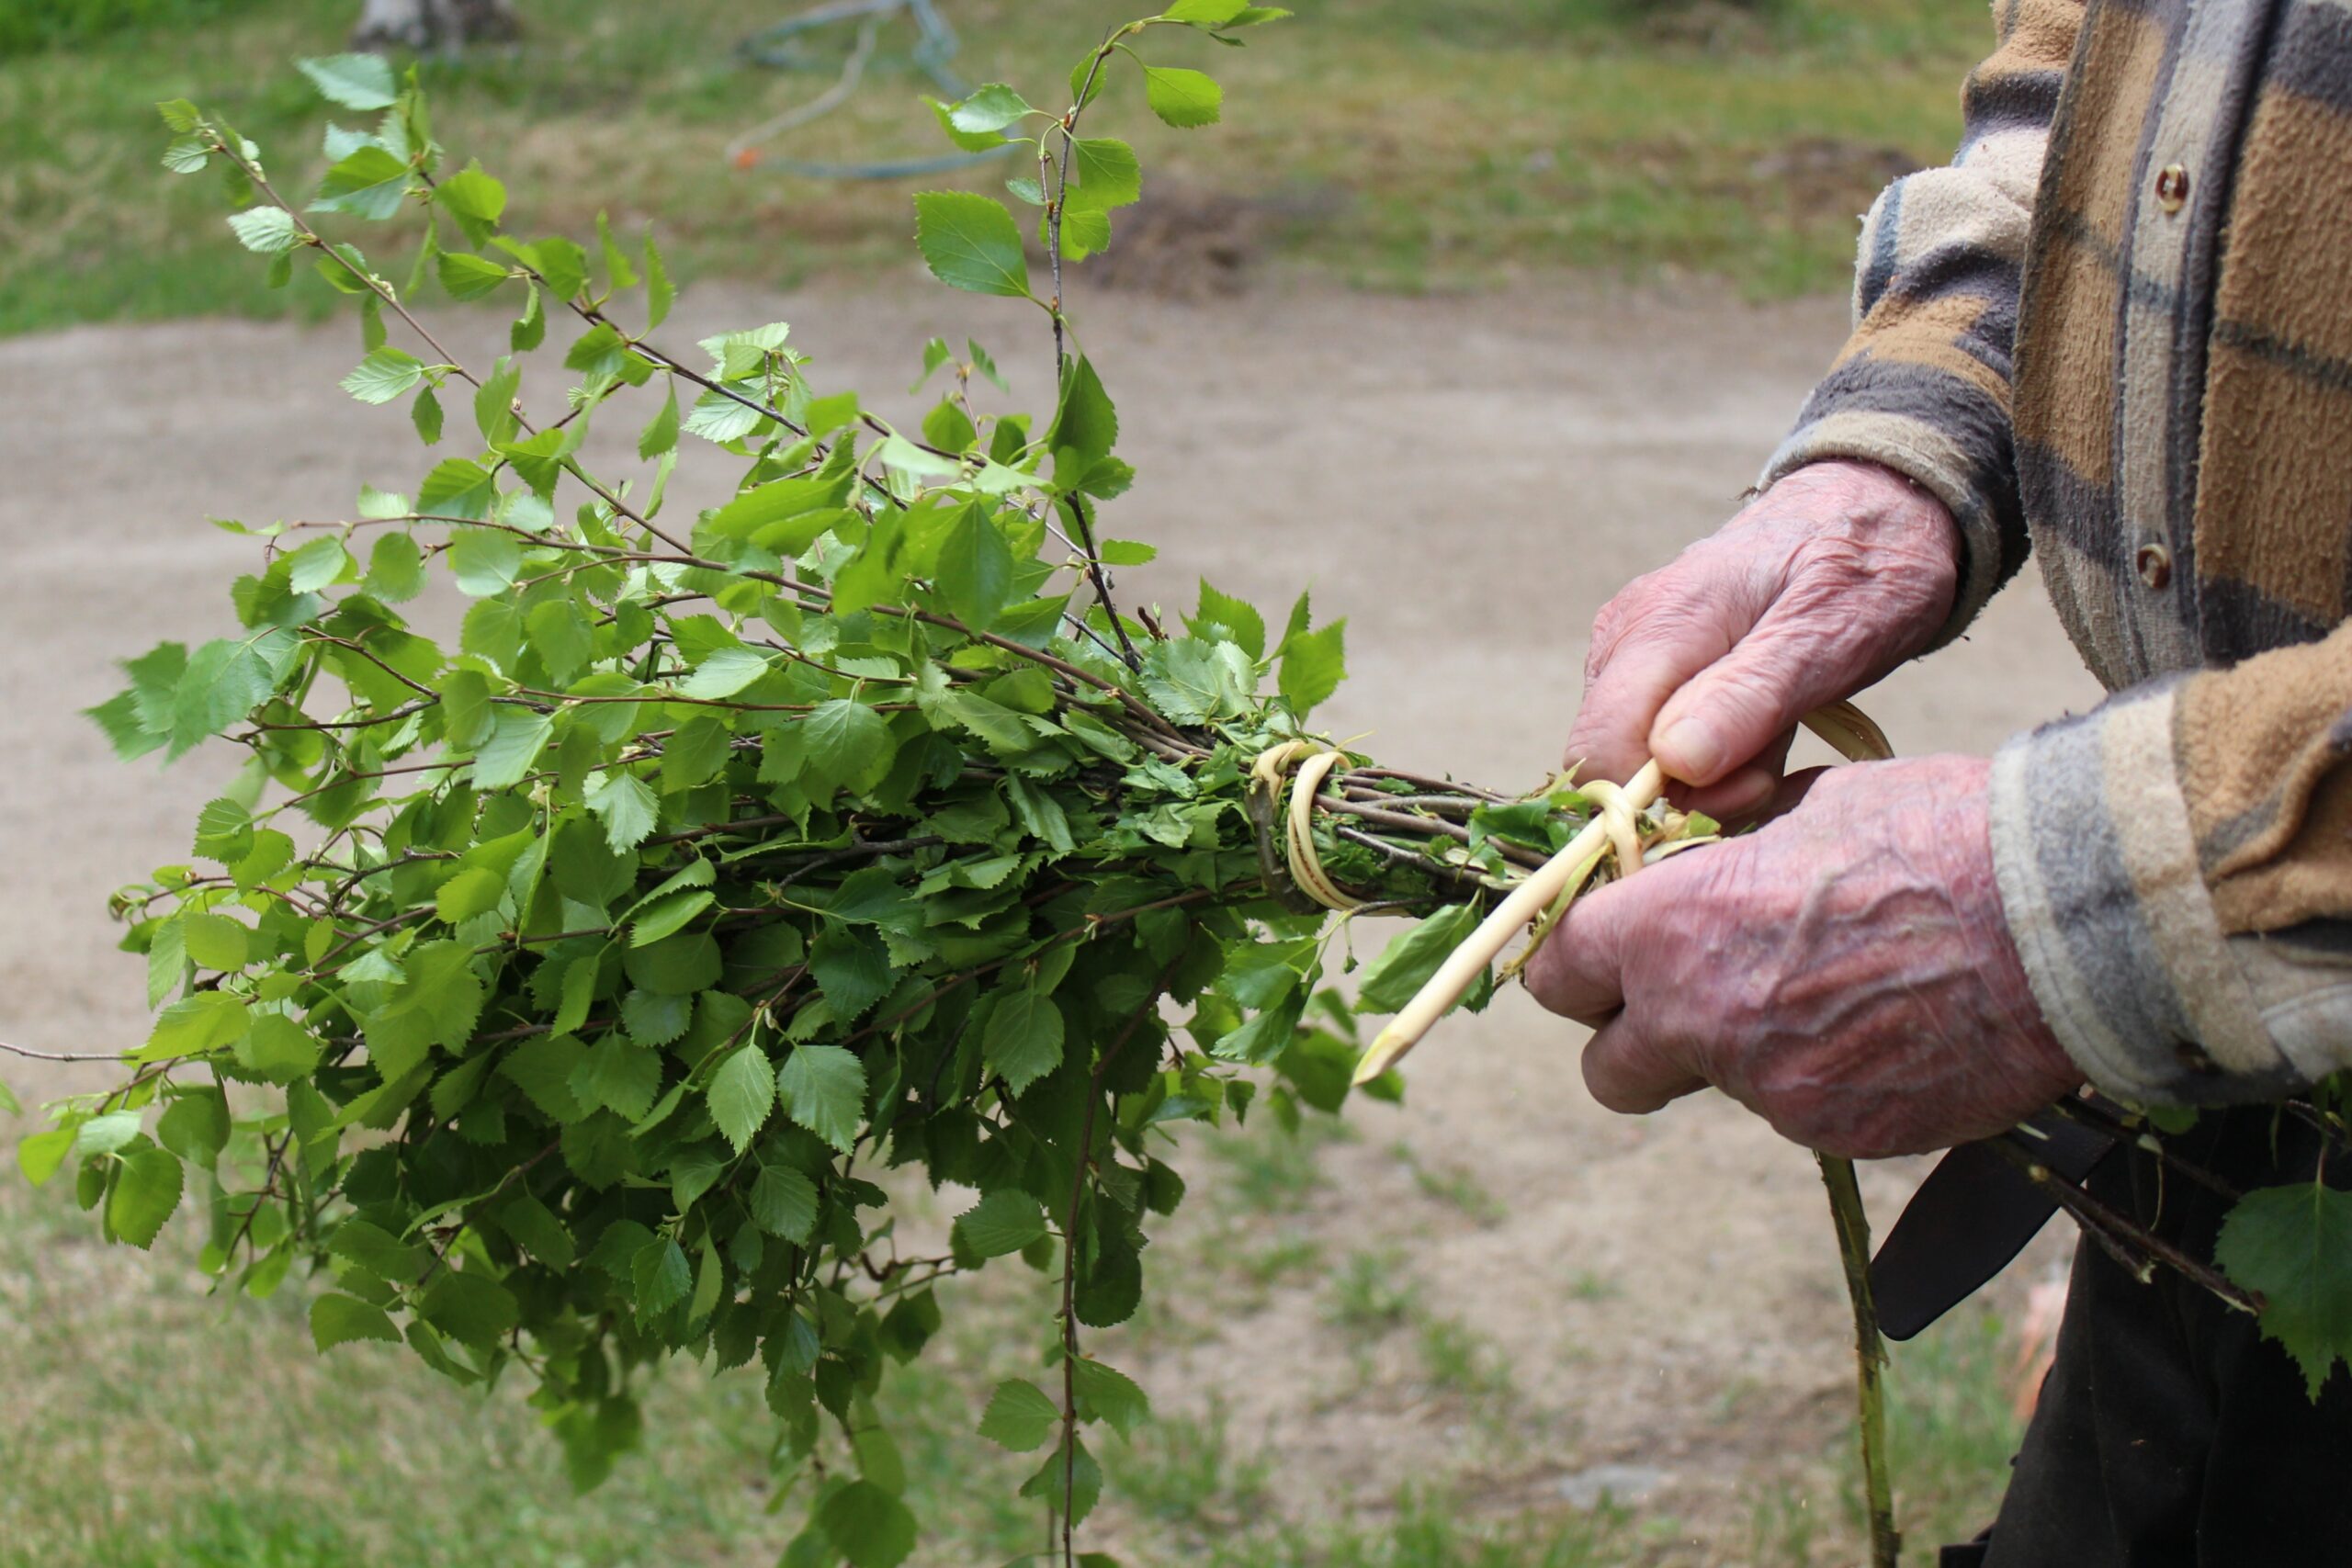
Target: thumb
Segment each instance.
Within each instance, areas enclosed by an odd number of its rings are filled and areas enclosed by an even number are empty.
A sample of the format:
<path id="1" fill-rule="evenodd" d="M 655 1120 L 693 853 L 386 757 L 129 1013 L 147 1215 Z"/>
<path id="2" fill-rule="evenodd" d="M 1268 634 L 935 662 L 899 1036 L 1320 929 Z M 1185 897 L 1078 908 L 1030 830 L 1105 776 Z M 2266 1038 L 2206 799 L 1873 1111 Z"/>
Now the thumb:
<path id="1" fill-rule="evenodd" d="M 1692 785 L 1711 785 L 1764 753 L 1812 709 L 1845 697 L 1860 683 L 1866 666 L 1847 625 L 1825 626 L 1818 612 L 1792 613 L 1777 608 L 1721 658 L 1696 674 L 1662 705 L 1648 739 L 1651 752 L 1670 777 Z"/>

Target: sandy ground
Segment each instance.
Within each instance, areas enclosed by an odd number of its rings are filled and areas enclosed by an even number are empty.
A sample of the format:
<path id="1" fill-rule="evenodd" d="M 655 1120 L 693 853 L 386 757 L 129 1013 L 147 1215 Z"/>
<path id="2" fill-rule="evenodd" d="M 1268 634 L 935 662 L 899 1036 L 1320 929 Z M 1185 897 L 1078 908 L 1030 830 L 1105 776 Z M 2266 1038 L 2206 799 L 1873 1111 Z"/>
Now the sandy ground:
<path id="1" fill-rule="evenodd" d="M 1083 302 L 1087 345 L 1118 397 L 1140 483 L 1110 511 L 1110 533 L 1158 542 L 1160 563 L 1128 574 L 1127 591 L 1189 606 L 1194 575 L 1277 606 L 1309 581 L 1322 615 L 1347 614 L 1353 680 L 1327 713 L 1335 734 L 1368 732 L 1385 758 L 1501 784 L 1537 780 L 1553 762 L 1576 702 L 1586 626 L 1611 590 L 1721 521 L 1842 335 L 1843 307 L 1825 300 L 1759 310 L 1716 299 L 1535 296 L 1419 300 L 1275 291 L 1204 305 L 1117 297 Z M 1529 1407 L 1554 1413 L 1549 1438 L 1495 1468 L 1509 1502 L 1572 1494 L 1591 1465 L 1635 1463 L 1693 1517 L 1736 1485 L 1741 1463 L 1834 1429 L 1849 1371 L 1842 1302 L 1811 1160 L 1729 1104 L 1705 1097 L 1641 1122 L 1611 1118 L 1587 1100 L 1574 1066 L 1578 1036 L 1512 993 L 1485 1017 L 1454 1022 L 1412 1063 L 1409 1110 L 1362 1111 L 1364 1135 L 1326 1156 L 1337 1179 L 1298 1223 L 1321 1234 L 1398 1247 L 1432 1302 L 1504 1348 Z M 116 689 L 111 662 L 165 637 L 198 640 L 230 626 L 224 590 L 254 549 L 201 519 L 344 516 L 361 480 L 406 491 L 425 467 L 404 422 L 333 389 L 359 352 L 348 325 L 320 329 L 201 322 L 0 342 L 0 531 L 14 569 L 0 577 L 0 732 L 11 766 L 0 779 L 0 1039 L 66 1050 L 119 1046 L 144 1033 L 139 963 L 113 953 L 107 889 L 187 852 L 188 824 L 232 760 L 200 752 L 168 772 L 116 762 L 78 711 Z M 1343 1371 L 1310 1284 L 1273 1292 L 1246 1328 L 1192 1351 L 1243 1430 L 1381 1495 L 1459 1437 L 1406 1401 L 1321 1397 Z M 1888 681 L 1867 703 L 1903 751 L 1989 751 L 2009 731 L 2096 698 L 2030 580 L 2003 593 L 1968 641 Z M 976 327 L 1033 389 L 1046 367 L 1032 312 L 888 278 L 861 292 L 778 297 L 711 289 L 689 299 L 668 336 L 788 319 L 828 387 L 904 388 L 924 336 Z M 1430 1168 L 1469 1171 L 1509 1209 L 1494 1224 L 1446 1223 L 1392 1152 L 1402 1139 Z M 463 358 L 487 358 L 499 323 L 460 316 L 441 324 Z M 1918 1170 L 1898 1164 L 1868 1174 L 1874 1208 L 1889 1217 Z M 28 1100 L 66 1086 L 9 1061 L 6 1077 Z"/>

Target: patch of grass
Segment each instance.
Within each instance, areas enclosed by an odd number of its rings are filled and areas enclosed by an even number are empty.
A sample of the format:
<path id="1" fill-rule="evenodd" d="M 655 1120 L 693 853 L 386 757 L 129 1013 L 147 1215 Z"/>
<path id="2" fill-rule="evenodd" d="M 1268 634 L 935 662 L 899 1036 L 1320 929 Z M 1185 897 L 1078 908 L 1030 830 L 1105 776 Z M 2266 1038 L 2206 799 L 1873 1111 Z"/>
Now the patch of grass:
<path id="1" fill-rule="evenodd" d="M 1622 1293 L 1621 1287 L 1602 1274 L 1590 1269 L 1577 1271 L 1569 1283 L 1568 1293 L 1575 1300 L 1596 1303 L 1613 1299 Z"/>
<path id="2" fill-rule="evenodd" d="M 1754 1568 L 1813 1568 L 1822 1521 L 1811 1506 L 1811 1498 L 1801 1489 L 1784 1482 L 1762 1488 L 1752 1494 L 1747 1562 Z"/>
<path id="3" fill-rule="evenodd" d="M 1325 1314 L 1328 1320 L 1355 1337 L 1369 1340 L 1405 1325 L 1419 1314 L 1421 1304 L 1420 1288 L 1405 1270 L 1402 1254 L 1390 1249 L 1353 1252 L 1326 1294 Z"/>
<path id="4" fill-rule="evenodd" d="M 661 1568 L 694 1564 L 765 1567 L 798 1528 L 802 1493 L 772 1516 L 774 1421 L 755 1370 L 712 1376 L 683 1363 L 644 1387 L 647 1440 L 600 1490 L 576 1496 L 565 1479 L 560 1450 L 514 1387 L 480 1396 L 436 1379 L 397 1348 L 362 1344 L 315 1356 L 304 1317 L 309 1290 L 297 1279 L 266 1303 L 208 1299 L 193 1266 L 196 1228 L 184 1214 L 151 1255 L 102 1247 L 66 1191 L 28 1192 L 13 1172 L 0 1186 L 0 1568 L 103 1563 L 107 1568 L 321 1568 L 382 1563 L 499 1563 L 503 1568 Z M 894 1378 L 883 1413 L 902 1447 L 911 1503 L 948 1551 L 934 1562 L 1003 1561 L 1035 1546 L 1039 1516 L 1013 1495 L 1035 1459 L 1001 1453 L 971 1436 L 986 1392 L 971 1375 L 919 1361 Z"/>
<path id="5" fill-rule="evenodd" d="M 1417 1494 L 1402 1498 L 1394 1519 L 1374 1527 L 1354 1522 L 1319 1531 L 1288 1531 L 1276 1542 L 1226 1549 L 1208 1561 L 1216 1568 L 1611 1568 L 1632 1562 L 1623 1514 L 1607 1508 L 1563 1518 L 1529 1515 L 1482 1519 L 1443 1494 Z"/>
<path id="6" fill-rule="evenodd" d="M 1856 215 L 1894 167 L 1943 158 L 1956 137 L 1958 82 L 1991 41 L 1981 0 L 1788 0 L 1642 5 L 1633 0 L 1304 0 L 1297 18 L 1243 51 L 1176 37 L 1151 41 L 1159 59 L 1214 68 L 1227 86 L 1230 124 L 1212 132 L 1175 132 L 1151 121 L 1131 73 L 1114 76 L 1102 121 L 1138 144 L 1153 198 L 1213 192 L 1251 203 L 1276 250 L 1307 271 L 1365 287 L 1453 289 L 1576 266 L 1636 278 L 1692 270 L 1729 277 L 1757 295 L 1843 286 Z M 532 0 L 521 45 L 421 62 L 442 141 L 509 178 L 519 226 L 585 234 L 601 203 L 625 226 L 654 221 L 678 272 L 789 286 L 813 273 L 908 265 L 911 181 L 815 181 L 730 159 L 739 135 L 825 89 L 831 73 L 770 71 L 741 63 L 734 47 L 756 19 L 731 0 Z M 339 48 L 353 17 L 349 0 L 39 1 L 39 15 L 143 9 L 150 25 L 44 32 L 51 46 L 0 63 L 0 333 L 97 320 L 312 310 L 324 285 L 307 275 L 273 295 L 226 231 L 215 191 L 163 173 L 153 101 L 187 96 L 220 112 L 270 152 L 273 172 L 297 191 L 315 183 L 327 112 L 287 62 Z M 968 0 L 955 9 L 964 76 L 1058 90 L 1059 66 L 1137 7 L 1125 0 Z M 944 150 L 908 62 L 912 38 L 885 28 L 863 88 L 839 110 L 760 150 L 815 160 L 933 154 Z M 1200 204 L 1175 199 L 1157 231 L 1180 246 Z M 920 183 L 993 187 L 1004 168 L 986 166 Z M 405 275 L 403 243 L 370 242 L 390 276 Z"/>
<path id="7" fill-rule="evenodd" d="M 1139 1512 L 1170 1529 L 1192 1552 L 1266 1516 L 1270 1502 L 1274 1462 L 1264 1451 L 1235 1452 L 1229 1416 L 1222 1403 L 1213 1399 L 1205 1416 L 1162 1415 L 1138 1432 L 1132 1445 L 1109 1444 L 1103 1456 L 1120 1506 Z"/>
<path id="8" fill-rule="evenodd" d="M 1423 1162 L 1409 1145 L 1400 1140 L 1392 1145 L 1392 1156 L 1411 1170 L 1416 1186 L 1424 1195 L 1452 1207 L 1480 1225 L 1494 1225 L 1508 1217 L 1509 1210 L 1467 1168 L 1434 1168 Z"/>
<path id="9" fill-rule="evenodd" d="M 1424 1373 L 1435 1392 L 1461 1398 L 1478 1409 L 1490 1410 L 1508 1401 L 1511 1387 L 1507 1360 L 1490 1338 L 1457 1319 L 1427 1312 L 1419 1314 L 1415 1343 Z"/>
<path id="10" fill-rule="evenodd" d="M 1263 1247 L 1245 1250 L 1236 1255 L 1235 1263 L 1244 1277 L 1261 1291 L 1293 1275 L 1320 1267 L 1325 1256 L 1322 1245 L 1310 1237 L 1295 1236 L 1277 1238 Z"/>
<path id="11" fill-rule="evenodd" d="M 1356 1136 L 1347 1123 L 1332 1117 L 1316 1116 L 1303 1122 L 1294 1133 L 1269 1124 L 1223 1133 L 1212 1136 L 1205 1145 L 1218 1165 L 1213 1188 L 1217 1202 L 1244 1213 L 1259 1215 L 1296 1212 L 1327 1180 L 1318 1162 L 1322 1149 Z"/>
<path id="12" fill-rule="evenodd" d="M 1891 1348 L 1889 1424 L 1897 1513 L 1907 1540 L 1919 1543 L 1922 1562 L 1932 1562 L 1934 1544 L 1968 1540 L 1992 1519 L 2009 1479 L 2010 1463 L 2023 1434 L 2011 1403 L 2010 1361 L 2013 1351 L 2001 1319 L 1988 1309 L 1958 1311 L 1911 1342 Z"/>
<path id="13" fill-rule="evenodd" d="M 117 34 L 209 20 L 230 8 L 235 0 L 10 0 L 0 11 L 0 60 L 62 44 L 89 44 Z"/>

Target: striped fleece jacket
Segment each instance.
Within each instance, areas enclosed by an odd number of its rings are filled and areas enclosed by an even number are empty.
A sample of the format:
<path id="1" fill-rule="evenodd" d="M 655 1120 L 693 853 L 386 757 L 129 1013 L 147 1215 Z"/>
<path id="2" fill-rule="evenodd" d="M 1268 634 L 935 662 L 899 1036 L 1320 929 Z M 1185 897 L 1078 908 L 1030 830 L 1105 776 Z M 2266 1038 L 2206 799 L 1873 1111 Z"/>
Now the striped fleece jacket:
<path id="1" fill-rule="evenodd" d="M 1954 163 L 1901 179 L 1872 208 L 1861 238 L 1853 335 L 1765 476 L 1829 457 L 1870 459 L 1904 472 L 1949 504 L 1964 536 L 1960 598 L 1941 640 L 1956 637 L 2032 548 L 2064 625 L 2111 695 L 2097 709 L 2010 740 L 1995 760 L 1991 804 L 1995 862 L 2005 909 L 2044 1015 L 2078 1066 L 2101 1089 L 2143 1103 L 2213 1103 L 2277 1098 L 2352 1064 L 2352 0 L 1996 0 L 1999 46 L 1965 85 L 1965 137 Z"/>

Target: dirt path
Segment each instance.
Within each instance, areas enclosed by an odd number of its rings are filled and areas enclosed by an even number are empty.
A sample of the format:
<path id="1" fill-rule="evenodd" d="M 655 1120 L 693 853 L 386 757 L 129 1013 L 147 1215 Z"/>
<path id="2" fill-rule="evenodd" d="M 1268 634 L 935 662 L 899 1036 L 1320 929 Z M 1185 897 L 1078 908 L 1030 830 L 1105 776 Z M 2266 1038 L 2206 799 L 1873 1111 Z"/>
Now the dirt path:
<path id="1" fill-rule="evenodd" d="M 1535 780 L 1553 763 L 1576 699 L 1585 626 L 1612 589 L 1722 520 L 1842 333 L 1840 306 L 1530 297 L 1423 301 L 1274 292 L 1215 305 L 1093 300 L 1086 343 L 1119 399 L 1140 483 L 1110 511 L 1111 532 L 1157 541 L 1161 562 L 1128 575 L 1128 591 L 1189 606 L 1193 576 L 1271 602 L 1310 581 L 1323 615 L 1347 614 L 1353 680 L 1326 715 L 1335 734 L 1371 732 L 1383 756 L 1502 784 Z M 1513 1498 L 1538 1500 L 1593 1464 L 1627 1461 L 1663 1472 L 1663 1495 L 1700 1517 L 1736 1489 L 1737 1461 L 1832 1427 L 1848 1371 L 1841 1303 L 1810 1160 L 1724 1101 L 1702 1098 L 1639 1122 L 1608 1117 L 1586 1099 L 1573 1064 L 1577 1038 L 1512 993 L 1484 1018 L 1454 1023 L 1414 1061 L 1409 1111 L 1362 1112 L 1363 1136 L 1325 1156 L 1336 1179 L 1299 1222 L 1341 1256 L 1353 1246 L 1397 1247 L 1438 1308 L 1507 1348 L 1525 1402 L 1555 1416 L 1547 1438 L 1496 1471 Z M 186 852 L 188 824 L 232 760 L 200 753 L 168 773 L 116 763 L 77 711 L 115 689 L 111 662 L 161 637 L 202 638 L 229 625 L 223 590 L 253 549 L 201 518 L 344 515 L 361 479 L 406 490 L 424 468 L 404 423 L 332 390 L 358 353 L 352 331 L 194 322 L 0 342 L 0 527 L 14 570 L 1 579 L 0 733 L 12 765 L 0 786 L 9 896 L 0 912 L 0 1038 L 68 1050 L 120 1046 L 143 1033 L 138 963 L 113 953 L 106 890 Z M 1444 1434 L 1408 1402 L 1319 1397 L 1342 1367 L 1309 1282 L 1272 1292 L 1248 1330 L 1256 1364 L 1243 1376 L 1214 1342 L 1187 1354 L 1216 1375 L 1237 1425 L 1373 1497 L 1416 1475 Z M 1970 641 L 1892 680 L 1868 703 L 1903 751 L 1988 750 L 2009 730 L 2096 697 L 2030 581 L 2002 595 Z M 829 387 L 903 388 L 925 335 L 975 324 L 1013 370 L 1043 370 L 1030 312 L 892 282 L 859 295 L 769 297 L 712 289 L 690 299 L 674 335 L 786 318 Z M 1429 1170 L 1470 1171 L 1504 1210 L 1492 1224 L 1453 1224 L 1393 1154 L 1401 1140 Z M 1873 1204 L 1886 1214 L 1916 1173 L 1897 1166 L 1871 1173 Z M 462 317 L 447 324 L 461 356 L 492 343 L 497 323 Z M 6 1077 L 28 1099 L 64 1086 L 8 1062 Z"/>

